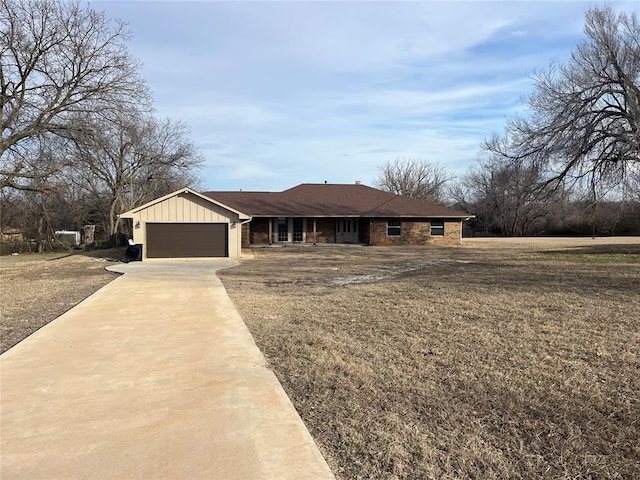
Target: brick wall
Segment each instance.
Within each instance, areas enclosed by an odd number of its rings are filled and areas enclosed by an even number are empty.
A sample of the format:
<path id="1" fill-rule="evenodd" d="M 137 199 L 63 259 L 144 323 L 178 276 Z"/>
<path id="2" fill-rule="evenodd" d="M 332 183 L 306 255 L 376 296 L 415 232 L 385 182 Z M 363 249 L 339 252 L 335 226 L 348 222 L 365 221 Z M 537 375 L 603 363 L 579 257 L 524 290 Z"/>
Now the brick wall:
<path id="1" fill-rule="evenodd" d="M 250 228 L 249 224 L 245 224 L 243 225 L 237 224 L 239 225 L 235 228 L 241 228 L 241 247 L 244 248 L 248 247 L 250 243 Z"/>
<path id="2" fill-rule="evenodd" d="M 245 240 L 247 240 L 247 245 L 245 245 L 245 241 L 244 230 L 243 233 L 243 247 L 248 245 L 249 241 L 252 244 L 269 244 L 269 223 L 271 219 L 267 218 L 253 218 L 249 224 L 244 226 L 249 233 L 250 231 L 249 237 Z"/>
<path id="3" fill-rule="evenodd" d="M 365 219 L 361 219 L 359 223 L 359 242 L 366 245 L 370 244 L 371 236 L 370 231 L 370 227 L 371 221 L 367 218 Z"/>
<path id="4" fill-rule="evenodd" d="M 372 219 L 370 228 L 371 234 L 370 244 L 383 246 L 388 245 L 457 245 L 461 244 L 461 235 L 462 221 L 445 221 L 445 232 L 444 236 L 430 236 L 431 226 L 428 219 L 420 219 L 402 220 L 401 235 L 397 236 L 387 236 L 387 218 L 383 219 Z"/>
<path id="5" fill-rule="evenodd" d="M 360 234 L 360 242 L 372 245 L 455 245 L 461 244 L 462 222 L 457 220 L 445 221 L 445 236 L 430 236 L 431 227 L 428 219 L 420 219 L 402 220 L 401 236 L 387 236 L 387 218 L 383 219 L 362 219 L 359 224 Z M 243 225 L 242 236 L 242 246 L 247 248 L 250 244 L 269 244 L 269 218 L 255 218 L 248 224 Z M 316 218 L 316 243 L 335 243 L 335 218 Z M 313 232 L 313 218 L 306 218 L 306 243 L 313 243 L 314 239 Z"/>
<path id="6" fill-rule="evenodd" d="M 462 221 L 450 220 L 452 221 L 445 221 L 445 232 L 444 236 L 432 237 L 430 243 L 438 245 L 460 245 L 462 237 Z"/>
<path id="7" fill-rule="evenodd" d="M 335 220 L 331 218 L 316 218 L 316 243 L 335 243 Z M 313 218 L 308 218 L 306 223 L 307 227 L 307 232 L 306 241 L 309 243 L 313 243 L 314 239 L 313 232 Z"/>

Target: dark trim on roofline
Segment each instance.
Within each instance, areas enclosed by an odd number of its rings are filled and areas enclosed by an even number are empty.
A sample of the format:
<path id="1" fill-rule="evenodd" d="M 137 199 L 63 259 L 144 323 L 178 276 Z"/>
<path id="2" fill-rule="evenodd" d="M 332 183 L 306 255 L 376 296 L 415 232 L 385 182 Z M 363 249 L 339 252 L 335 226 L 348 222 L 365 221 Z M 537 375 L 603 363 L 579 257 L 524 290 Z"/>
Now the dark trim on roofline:
<path id="1" fill-rule="evenodd" d="M 342 214 L 326 215 L 288 214 L 285 213 L 281 214 L 262 214 L 252 215 L 252 218 L 277 218 L 281 217 L 294 218 L 367 218 L 371 219 L 376 218 L 424 218 L 445 219 L 468 220 L 475 217 L 475 215 L 462 216 L 440 215 L 377 215 L 373 216 L 367 215 L 348 215 Z"/>

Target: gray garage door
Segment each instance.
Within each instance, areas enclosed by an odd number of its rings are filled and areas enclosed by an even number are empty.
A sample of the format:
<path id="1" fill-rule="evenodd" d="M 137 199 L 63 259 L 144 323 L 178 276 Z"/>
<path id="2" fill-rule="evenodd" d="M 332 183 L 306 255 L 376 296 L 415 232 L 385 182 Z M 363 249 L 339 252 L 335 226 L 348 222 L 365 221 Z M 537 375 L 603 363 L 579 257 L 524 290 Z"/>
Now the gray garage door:
<path id="1" fill-rule="evenodd" d="M 149 223 L 146 225 L 147 231 L 147 258 L 209 257 L 228 257 L 228 231 L 226 223 Z"/>

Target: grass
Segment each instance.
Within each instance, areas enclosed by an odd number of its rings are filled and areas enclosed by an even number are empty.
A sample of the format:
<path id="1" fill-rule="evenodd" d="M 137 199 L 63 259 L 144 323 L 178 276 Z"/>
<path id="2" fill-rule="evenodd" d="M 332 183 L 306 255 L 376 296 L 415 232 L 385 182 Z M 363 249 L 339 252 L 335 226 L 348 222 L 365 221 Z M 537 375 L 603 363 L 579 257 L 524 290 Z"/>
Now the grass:
<path id="1" fill-rule="evenodd" d="M 487 240 L 461 248 L 325 248 L 255 250 L 256 258 L 220 275 L 258 343 L 339 479 L 382 478 L 636 478 L 640 476 L 640 273 L 636 260 L 640 245 L 627 241 L 624 253 L 609 245 L 606 252 L 582 250 L 573 244 L 502 246 Z M 595 255 L 598 262 L 581 261 Z"/>
<path id="2" fill-rule="evenodd" d="M 65 252 L 24 254 L 0 257 L 0 353 L 4 352 L 66 311 L 118 276 L 114 273 L 106 271 L 104 267 L 115 264 L 109 257 L 119 254 L 119 250 L 95 252 L 90 254 Z"/>
<path id="3" fill-rule="evenodd" d="M 623 264 L 640 264 L 640 246 L 629 243 L 615 244 L 608 243 L 585 246 L 538 252 L 530 255 L 531 260 L 540 260 L 560 262 L 578 263 Z"/>
<path id="4" fill-rule="evenodd" d="M 538 259 L 548 261 L 573 263 L 608 264 L 616 264 L 614 263 L 628 264 L 633 263 L 640 264 L 640 256 L 637 254 L 626 254 L 614 253 L 594 254 L 575 252 L 552 252 L 548 253 L 543 253 L 536 256 L 531 256 L 532 260 Z"/>

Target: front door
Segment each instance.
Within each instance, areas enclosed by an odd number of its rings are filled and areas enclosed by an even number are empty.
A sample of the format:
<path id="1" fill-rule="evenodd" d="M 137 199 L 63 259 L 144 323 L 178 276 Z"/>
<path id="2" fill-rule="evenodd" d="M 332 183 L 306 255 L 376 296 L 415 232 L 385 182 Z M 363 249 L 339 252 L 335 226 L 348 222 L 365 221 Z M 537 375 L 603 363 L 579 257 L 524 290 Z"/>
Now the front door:
<path id="1" fill-rule="evenodd" d="M 336 219 L 336 243 L 358 243 L 359 241 L 358 223 L 359 223 L 358 219 L 352 218 L 345 218 L 341 219 Z"/>

